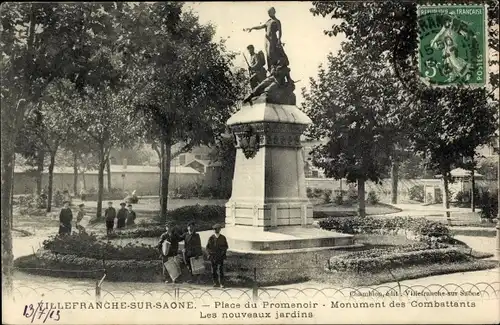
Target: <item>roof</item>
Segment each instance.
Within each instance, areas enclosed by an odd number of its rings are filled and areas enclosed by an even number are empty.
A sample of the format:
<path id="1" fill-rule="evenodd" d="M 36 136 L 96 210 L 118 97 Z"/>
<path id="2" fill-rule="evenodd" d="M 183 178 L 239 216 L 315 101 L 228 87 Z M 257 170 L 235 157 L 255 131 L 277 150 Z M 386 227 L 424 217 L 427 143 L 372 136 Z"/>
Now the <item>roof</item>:
<path id="1" fill-rule="evenodd" d="M 471 176 L 471 172 L 470 170 L 466 170 L 462 168 L 456 168 L 452 170 L 451 171 L 450 173 L 452 177 L 460 178 L 461 176 L 462 178 L 469 177 Z M 483 177 L 483 175 L 478 173 L 476 170 L 473 177 Z M 442 178 L 442 175 L 436 175 L 437 178 Z"/>
<path id="2" fill-rule="evenodd" d="M 110 165 L 111 173 L 159 173 L 160 171 L 159 166 L 128 165 L 125 169 L 123 165 Z M 170 166 L 170 173 L 175 174 L 200 174 L 198 171 L 190 167 L 180 166 Z M 73 174 L 73 167 L 54 167 L 54 174 Z M 23 166 L 15 166 L 15 173 L 23 173 L 32 168 Z M 84 173 L 88 175 L 94 174 L 98 174 L 98 170 L 91 170 Z M 44 169 L 44 174 L 48 174 L 47 168 Z M 107 174 L 106 169 L 103 173 Z"/>
<path id="3" fill-rule="evenodd" d="M 187 166 L 194 162 L 197 162 L 203 165 L 204 166 L 208 166 L 212 163 L 211 162 L 210 160 L 203 160 L 194 158 L 188 161 L 188 162 L 183 165 L 186 166 Z"/>

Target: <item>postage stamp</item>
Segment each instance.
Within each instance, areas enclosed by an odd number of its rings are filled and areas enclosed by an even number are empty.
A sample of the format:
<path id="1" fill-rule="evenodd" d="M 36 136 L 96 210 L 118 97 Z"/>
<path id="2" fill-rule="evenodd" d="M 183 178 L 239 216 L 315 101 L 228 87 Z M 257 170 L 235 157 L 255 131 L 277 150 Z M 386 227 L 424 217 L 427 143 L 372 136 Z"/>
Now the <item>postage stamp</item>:
<path id="1" fill-rule="evenodd" d="M 487 11 L 485 5 L 467 5 L 444 4 L 440 5 L 418 6 L 419 50 L 419 71 L 421 79 L 428 84 L 438 86 L 468 85 L 481 87 L 486 85 L 488 76 L 487 69 L 488 65 L 487 20 Z"/>

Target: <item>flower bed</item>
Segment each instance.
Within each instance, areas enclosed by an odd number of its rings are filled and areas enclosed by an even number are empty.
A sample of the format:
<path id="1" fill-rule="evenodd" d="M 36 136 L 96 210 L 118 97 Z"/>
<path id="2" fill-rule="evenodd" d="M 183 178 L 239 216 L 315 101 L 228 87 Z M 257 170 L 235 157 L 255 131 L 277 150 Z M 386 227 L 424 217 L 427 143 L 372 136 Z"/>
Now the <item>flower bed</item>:
<path id="1" fill-rule="evenodd" d="M 450 229 L 443 224 L 438 222 L 428 220 L 424 218 L 399 217 L 387 218 L 376 218 L 367 216 L 363 218 L 356 217 L 340 218 L 329 218 L 319 221 L 319 226 L 323 229 L 328 230 L 332 230 L 343 233 L 352 234 L 371 234 L 375 233 L 380 234 L 402 234 L 413 236 L 417 239 L 422 240 L 427 240 L 433 237 L 440 239 L 442 241 L 447 241 L 450 237 Z"/>
<path id="2" fill-rule="evenodd" d="M 427 265 L 439 263 L 452 263 L 472 260 L 472 257 L 455 248 L 430 249 L 409 247 L 404 249 L 391 251 L 380 249 L 352 253 L 330 258 L 328 268 L 331 271 L 344 272 L 367 272 L 374 273 L 392 269 L 420 265 Z"/>
<path id="3" fill-rule="evenodd" d="M 55 236 L 43 242 L 43 248 L 58 255 L 85 257 L 102 260 L 137 260 L 144 261 L 157 260 L 160 252 L 155 248 L 149 245 L 141 244 L 135 245 L 131 243 L 124 246 L 120 246 L 114 245 L 109 242 L 99 241 L 95 235 L 83 233 L 76 233 L 70 236 Z"/>

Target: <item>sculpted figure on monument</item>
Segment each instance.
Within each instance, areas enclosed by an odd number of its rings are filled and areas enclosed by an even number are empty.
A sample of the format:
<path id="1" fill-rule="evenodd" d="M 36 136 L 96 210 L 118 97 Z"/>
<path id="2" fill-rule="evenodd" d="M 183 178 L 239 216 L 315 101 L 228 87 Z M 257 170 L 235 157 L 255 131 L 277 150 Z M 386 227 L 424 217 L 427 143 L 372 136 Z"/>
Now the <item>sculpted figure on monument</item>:
<path id="1" fill-rule="evenodd" d="M 265 29 L 265 49 L 267 58 L 268 71 L 277 62 L 278 58 L 278 47 L 281 47 L 281 37 L 282 35 L 281 22 L 275 17 L 276 11 L 273 6 L 268 10 L 268 14 L 270 18 L 266 23 L 261 25 L 245 29 L 243 30 L 251 33 L 252 30 L 256 30 Z"/>
<path id="2" fill-rule="evenodd" d="M 250 75 L 250 83 L 252 90 L 263 81 L 266 77 L 266 69 L 264 68 L 265 64 L 265 57 L 262 51 L 256 53 L 253 45 L 249 45 L 247 48 L 249 52 L 250 56 L 250 62 L 247 62 Z"/>
<path id="3" fill-rule="evenodd" d="M 274 8 L 269 8 L 268 13 L 270 18 L 265 24 L 243 30 L 248 31 L 266 29 L 265 40 L 265 46 L 268 68 L 270 75 L 259 83 L 255 85 L 255 79 L 251 82 L 252 92 L 245 98 L 244 102 L 251 102 L 254 97 L 265 95 L 266 101 L 270 103 L 281 104 L 295 105 L 296 101 L 295 96 L 293 92 L 295 88 L 294 82 L 290 76 L 289 61 L 281 42 L 282 30 L 280 21 L 275 16 L 276 12 Z"/>

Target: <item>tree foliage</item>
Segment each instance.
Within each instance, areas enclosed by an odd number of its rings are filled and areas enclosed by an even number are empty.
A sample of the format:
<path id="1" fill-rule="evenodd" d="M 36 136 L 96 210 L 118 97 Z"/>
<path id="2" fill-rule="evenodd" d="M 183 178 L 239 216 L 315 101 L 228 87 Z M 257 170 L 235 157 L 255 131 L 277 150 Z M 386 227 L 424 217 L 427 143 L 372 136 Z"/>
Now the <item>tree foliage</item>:
<path id="1" fill-rule="evenodd" d="M 234 109 L 237 101 L 242 98 L 244 87 L 243 83 L 244 75 L 243 71 L 233 69 L 232 62 L 234 55 L 226 50 L 223 42 L 214 42 L 215 32 L 213 26 L 200 24 L 197 17 L 190 12 L 184 11 L 181 3 L 156 3 L 150 4 L 142 3 L 128 7 L 127 14 L 137 18 L 124 27 L 129 32 L 118 42 L 123 51 L 127 65 L 137 71 L 148 72 L 135 74 L 136 83 L 141 85 L 140 94 L 135 101 L 137 112 L 147 125 L 147 137 L 151 142 L 155 142 L 160 153 L 162 176 L 162 195 L 161 214 L 165 217 L 170 167 L 170 160 L 181 152 L 186 151 L 196 145 L 210 145 L 225 129 L 225 123 Z M 184 143 L 179 152 L 170 152 L 175 143 Z"/>
<path id="2" fill-rule="evenodd" d="M 417 52 L 418 42 L 417 27 L 416 2 L 383 1 L 385 2 L 313 2 L 312 13 L 341 20 L 339 24 L 335 23 L 330 30 L 324 32 L 331 37 L 343 32 L 352 47 L 366 54 L 366 58 L 374 63 L 383 60 L 386 53 L 394 69 L 394 74 L 403 88 L 408 99 L 407 104 L 402 106 L 396 115 L 407 128 L 412 151 L 425 157 L 426 166 L 444 175 L 445 188 L 451 179 L 449 172 L 466 157 L 472 157 L 477 146 L 489 141 L 495 130 L 495 113 L 491 101 L 493 92 L 498 90 L 498 72 L 492 71 L 490 77 L 491 89 L 471 89 L 465 86 L 446 88 L 429 88 L 418 79 Z M 498 34 L 498 1 L 487 1 L 489 5 L 488 9 L 489 47 L 491 54 L 499 51 Z M 490 60 L 490 65 L 498 65 L 498 60 Z M 449 200 L 444 200 L 447 206 Z"/>
<path id="3" fill-rule="evenodd" d="M 367 60 L 365 52 L 356 50 L 347 43 L 343 45 L 342 49 L 337 56 L 329 55 L 327 69 L 320 68 L 317 80 L 311 79 L 309 92 L 304 91 L 304 109 L 314 122 L 308 130 L 308 137 L 316 139 L 328 139 L 326 143 L 316 146 L 311 152 L 314 165 L 323 169 L 326 175 L 337 179 L 346 178 L 348 182 L 358 182 L 360 193 L 360 204 L 364 199 L 364 182 L 368 180 L 377 182 L 386 174 L 399 143 L 405 142 L 397 109 L 406 101 L 387 61 L 382 60 L 374 62 Z"/>

